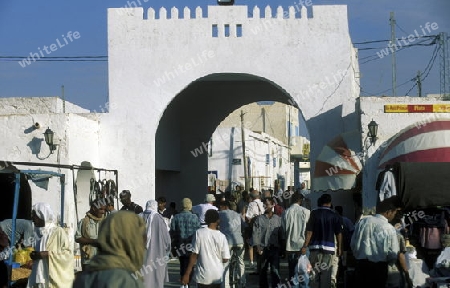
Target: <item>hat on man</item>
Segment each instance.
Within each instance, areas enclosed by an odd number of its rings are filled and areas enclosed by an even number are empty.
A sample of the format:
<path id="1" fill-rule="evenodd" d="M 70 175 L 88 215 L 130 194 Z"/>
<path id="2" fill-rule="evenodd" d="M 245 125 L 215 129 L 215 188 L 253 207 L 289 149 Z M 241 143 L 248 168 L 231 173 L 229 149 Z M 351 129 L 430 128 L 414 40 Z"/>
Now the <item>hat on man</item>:
<path id="1" fill-rule="evenodd" d="M 131 196 L 131 194 L 129 190 L 123 190 L 120 194 L 120 198 L 122 199 L 123 198 L 127 198 L 125 197 Z"/>
<path id="2" fill-rule="evenodd" d="M 212 194 L 206 194 L 205 201 L 206 202 L 215 202 L 216 200 L 215 196 Z"/>

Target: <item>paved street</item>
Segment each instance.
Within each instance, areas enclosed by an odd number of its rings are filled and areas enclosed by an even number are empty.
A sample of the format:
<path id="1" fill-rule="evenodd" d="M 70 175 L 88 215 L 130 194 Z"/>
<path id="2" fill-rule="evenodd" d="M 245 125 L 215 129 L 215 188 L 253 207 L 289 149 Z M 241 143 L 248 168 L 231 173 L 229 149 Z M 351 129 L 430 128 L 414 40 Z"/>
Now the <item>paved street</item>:
<path id="1" fill-rule="evenodd" d="M 176 261 L 171 261 L 169 264 L 169 272 L 170 282 L 165 285 L 164 287 L 177 287 L 179 288 L 181 285 L 179 281 L 179 264 L 178 260 L 174 260 Z M 248 275 L 248 273 L 246 273 L 247 283 L 246 288 L 255 288 L 259 287 L 258 282 L 258 277 L 260 276 L 254 275 Z M 287 262 L 283 259 L 280 265 L 281 275 L 284 279 L 288 277 Z M 248 266 L 248 261 L 244 261 L 246 262 L 246 269 Z M 255 270 L 250 271 L 251 272 Z"/>
<path id="2" fill-rule="evenodd" d="M 179 281 L 180 277 L 179 276 L 179 264 L 178 260 L 173 260 L 169 262 L 169 274 L 170 282 L 165 285 L 166 288 L 171 287 L 175 287 L 180 288 L 181 284 Z M 246 288 L 259 288 L 258 282 L 259 276 L 255 275 L 248 275 L 247 272 L 251 272 L 255 270 L 246 271 L 246 275 L 247 283 Z M 280 265 L 280 272 L 283 280 L 288 278 L 288 269 L 286 260 L 282 258 Z M 338 288 L 344 288 L 344 286 L 341 278 L 338 278 Z M 248 268 L 249 262 L 245 261 L 246 265 L 246 269 Z M 286 285 L 279 288 L 290 288 Z M 191 285 L 192 288 L 196 286 Z"/>

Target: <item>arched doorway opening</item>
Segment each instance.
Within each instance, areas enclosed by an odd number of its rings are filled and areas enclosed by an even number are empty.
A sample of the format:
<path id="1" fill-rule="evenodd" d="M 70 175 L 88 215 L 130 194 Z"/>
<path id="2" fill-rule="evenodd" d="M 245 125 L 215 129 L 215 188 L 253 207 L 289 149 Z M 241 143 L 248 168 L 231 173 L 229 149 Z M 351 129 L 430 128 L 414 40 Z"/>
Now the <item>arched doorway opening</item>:
<path id="1" fill-rule="evenodd" d="M 201 202 L 207 190 L 208 153 L 205 148 L 212 134 L 221 121 L 233 111 L 246 104 L 261 101 L 274 101 L 292 105 L 298 108 L 297 104 L 287 92 L 277 85 L 269 80 L 248 74 L 228 73 L 221 73 L 208 75 L 193 82 L 177 95 L 167 107 L 159 123 L 156 135 L 155 166 L 156 189 L 155 197 L 165 196 L 168 201 L 178 201 L 184 197 L 189 197 L 196 203 Z M 205 153 L 191 153 L 197 149 L 202 149 Z"/>

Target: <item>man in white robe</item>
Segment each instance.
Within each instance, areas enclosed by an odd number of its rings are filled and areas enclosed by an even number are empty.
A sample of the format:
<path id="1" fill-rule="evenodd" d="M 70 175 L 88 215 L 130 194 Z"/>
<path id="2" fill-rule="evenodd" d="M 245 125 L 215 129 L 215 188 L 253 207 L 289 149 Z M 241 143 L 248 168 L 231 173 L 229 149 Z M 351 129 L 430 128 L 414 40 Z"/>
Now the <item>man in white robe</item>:
<path id="1" fill-rule="evenodd" d="M 32 220 L 35 226 L 35 237 L 34 246 L 35 250 L 29 255 L 33 260 L 32 272 L 28 280 L 28 287 L 37 288 L 48 288 L 72 287 L 72 283 L 74 278 L 74 259 L 72 249 L 70 245 L 69 239 L 64 229 L 56 225 L 56 217 L 49 204 L 43 203 L 38 203 L 33 206 L 32 215 Z"/>
<path id="2" fill-rule="evenodd" d="M 167 265 L 170 259 L 171 244 L 171 240 L 166 223 L 162 216 L 158 212 L 158 203 L 154 199 L 147 202 L 145 211 L 138 215 L 143 218 L 146 223 L 147 230 L 146 253 L 144 260 L 144 271 L 145 269 L 144 281 L 145 287 L 158 288 L 164 288 L 164 282 L 169 282 L 168 267 Z"/>

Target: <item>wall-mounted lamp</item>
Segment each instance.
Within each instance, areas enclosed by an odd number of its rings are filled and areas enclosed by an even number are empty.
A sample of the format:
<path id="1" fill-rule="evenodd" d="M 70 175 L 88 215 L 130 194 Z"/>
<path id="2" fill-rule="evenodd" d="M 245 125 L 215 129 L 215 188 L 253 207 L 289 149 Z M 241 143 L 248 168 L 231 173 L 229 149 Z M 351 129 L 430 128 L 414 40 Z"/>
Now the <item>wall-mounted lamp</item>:
<path id="1" fill-rule="evenodd" d="M 49 128 L 48 127 L 44 133 L 45 141 L 48 146 L 49 146 L 51 154 L 53 154 L 53 151 L 56 150 L 57 146 L 57 144 L 54 144 L 54 132 Z"/>
<path id="2" fill-rule="evenodd" d="M 368 136 L 370 139 L 372 144 L 374 144 L 376 142 L 377 138 L 378 125 L 373 119 L 368 125 L 368 131 L 369 129 Z"/>

